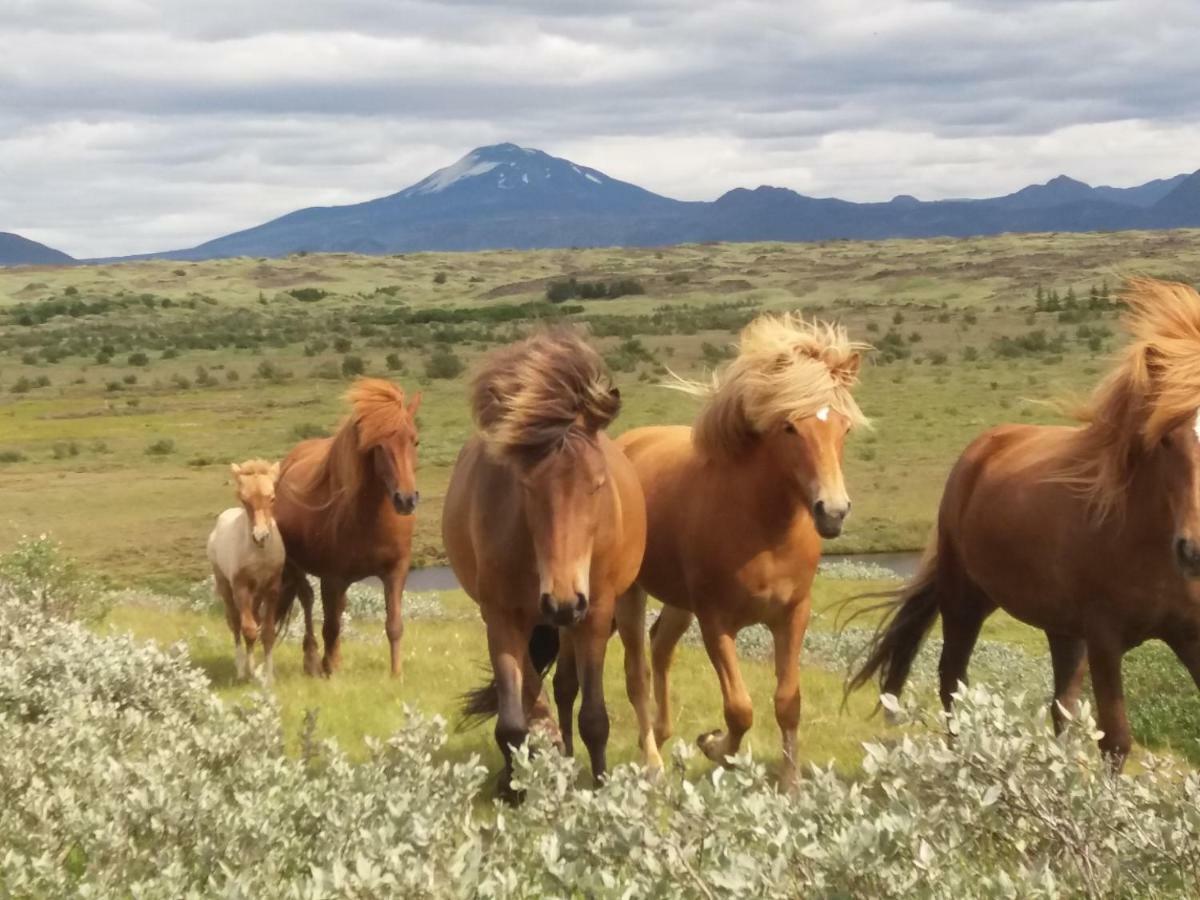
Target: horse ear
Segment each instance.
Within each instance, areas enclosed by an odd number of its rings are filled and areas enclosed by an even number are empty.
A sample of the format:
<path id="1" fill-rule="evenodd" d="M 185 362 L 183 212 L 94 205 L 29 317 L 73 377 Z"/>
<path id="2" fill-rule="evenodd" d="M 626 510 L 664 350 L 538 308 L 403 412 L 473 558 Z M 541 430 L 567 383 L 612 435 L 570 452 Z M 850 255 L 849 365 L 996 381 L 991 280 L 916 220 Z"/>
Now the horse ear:
<path id="1" fill-rule="evenodd" d="M 419 391 L 414 394 L 412 399 L 408 405 L 407 410 L 410 417 L 415 417 L 421 404 L 422 396 L 422 392 Z"/>
<path id="2" fill-rule="evenodd" d="M 1143 358 L 1145 367 L 1151 383 L 1155 383 L 1160 382 L 1165 365 L 1162 352 L 1156 347 L 1152 345 L 1147 345 L 1143 352 Z"/>
<path id="3" fill-rule="evenodd" d="M 280 464 L 277 460 L 269 467 L 269 475 L 273 482 L 277 482 L 280 474 Z"/>
<path id="4" fill-rule="evenodd" d="M 840 381 L 844 384 L 849 385 L 854 383 L 857 379 L 860 371 L 862 360 L 862 354 L 857 351 L 853 351 L 836 369 Z"/>
<path id="5" fill-rule="evenodd" d="M 236 463 L 232 463 L 230 466 L 230 470 L 232 474 L 235 478 L 240 477 L 242 473 L 242 470 L 240 465 Z"/>

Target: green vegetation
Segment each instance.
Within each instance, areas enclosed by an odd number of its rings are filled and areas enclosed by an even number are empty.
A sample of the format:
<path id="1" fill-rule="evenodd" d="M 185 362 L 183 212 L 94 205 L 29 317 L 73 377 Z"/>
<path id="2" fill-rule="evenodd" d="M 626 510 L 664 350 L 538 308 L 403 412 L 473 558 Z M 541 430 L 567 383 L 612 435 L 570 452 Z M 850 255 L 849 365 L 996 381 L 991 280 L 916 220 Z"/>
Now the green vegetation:
<path id="1" fill-rule="evenodd" d="M 276 260 L 221 260 L 185 266 L 153 261 L 104 266 L 0 270 L 0 491 L 8 501 L 0 525 L 0 550 L 25 533 L 53 532 L 99 574 L 121 584 L 179 585 L 204 575 L 203 542 L 214 512 L 230 502 L 229 488 L 209 464 L 256 456 L 281 458 L 301 435 L 332 431 L 343 415 L 343 384 L 358 373 L 391 375 L 408 390 L 424 392 L 416 554 L 420 565 L 441 560 L 438 517 L 449 468 L 471 427 L 465 406 L 465 378 L 481 354 L 547 322 L 585 324 L 617 375 L 625 403 L 615 431 L 658 422 L 688 422 L 697 410 L 693 399 L 656 387 L 671 372 L 700 378 L 727 359 L 738 329 L 761 310 L 794 310 L 843 322 L 854 336 L 876 345 L 858 393 L 875 429 L 850 436 L 846 465 L 856 513 L 831 551 L 914 549 L 924 544 L 947 470 L 964 445 L 983 428 L 1004 421 L 1054 422 L 1054 407 L 1037 402 L 1079 395 L 1097 380 L 1118 340 L 1116 271 L 1139 271 L 1171 278 L 1200 264 L 1200 233 L 1158 232 L 1144 234 L 1006 236 L 988 239 L 683 246 L 657 249 L 413 254 L 385 257 L 311 254 Z M 552 303 L 547 292 L 562 284 L 570 295 Z"/>

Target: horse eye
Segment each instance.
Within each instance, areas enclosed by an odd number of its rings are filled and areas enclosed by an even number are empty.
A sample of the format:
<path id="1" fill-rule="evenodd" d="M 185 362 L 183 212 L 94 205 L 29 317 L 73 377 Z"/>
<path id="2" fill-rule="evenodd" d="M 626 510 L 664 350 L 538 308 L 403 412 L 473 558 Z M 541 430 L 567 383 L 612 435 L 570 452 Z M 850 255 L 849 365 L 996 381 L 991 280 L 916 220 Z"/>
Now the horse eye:
<path id="1" fill-rule="evenodd" d="M 784 423 L 784 430 L 789 433 L 796 433 L 796 426 L 791 422 L 789 421 Z"/>

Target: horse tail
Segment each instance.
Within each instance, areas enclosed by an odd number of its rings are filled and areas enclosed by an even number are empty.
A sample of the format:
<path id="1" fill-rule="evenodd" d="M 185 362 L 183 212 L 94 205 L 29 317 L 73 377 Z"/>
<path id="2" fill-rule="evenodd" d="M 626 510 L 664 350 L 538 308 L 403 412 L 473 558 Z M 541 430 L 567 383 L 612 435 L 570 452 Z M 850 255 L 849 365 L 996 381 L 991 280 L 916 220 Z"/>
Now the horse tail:
<path id="1" fill-rule="evenodd" d="M 494 673 L 492 678 L 486 683 L 465 693 L 461 699 L 461 721 L 458 730 L 463 730 L 480 724 L 499 712 L 499 693 Z M 534 627 L 527 645 L 531 662 L 540 680 L 546 674 L 558 656 L 560 639 L 557 627 L 540 623 Z"/>
<path id="2" fill-rule="evenodd" d="M 941 611 L 937 589 L 938 557 L 935 537 L 926 550 L 917 572 L 909 582 L 897 590 L 867 594 L 850 599 L 883 598 L 883 602 L 858 611 L 855 615 L 882 610 L 887 610 L 866 649 L 867 657 L 859 669 L 847 680 L 843 699 L 878 675 L 881 693 L 899 695 L 910 673 L 911 667 L 924 639 Z"/>

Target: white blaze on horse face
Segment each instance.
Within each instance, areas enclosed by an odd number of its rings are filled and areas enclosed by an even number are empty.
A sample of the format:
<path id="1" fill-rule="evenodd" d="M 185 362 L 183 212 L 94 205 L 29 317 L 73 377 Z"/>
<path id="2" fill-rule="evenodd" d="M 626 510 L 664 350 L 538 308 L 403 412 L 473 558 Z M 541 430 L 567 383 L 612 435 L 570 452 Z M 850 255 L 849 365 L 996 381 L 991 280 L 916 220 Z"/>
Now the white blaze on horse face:
<path id="1" fill-rule="evenodd" d="M 1193 430 L 1196 436 L 1198 441 L 1200 441 L 1200 410 L 1198 410 L 1194 423 Z"/>
<path id="2" fill-rule="evenodd" d="M 830 408 L 827 406 L 823 406 L 816 411 L 815 415 L 818 420 L 824 422 L 828 420 L 830 412 Z"/>

